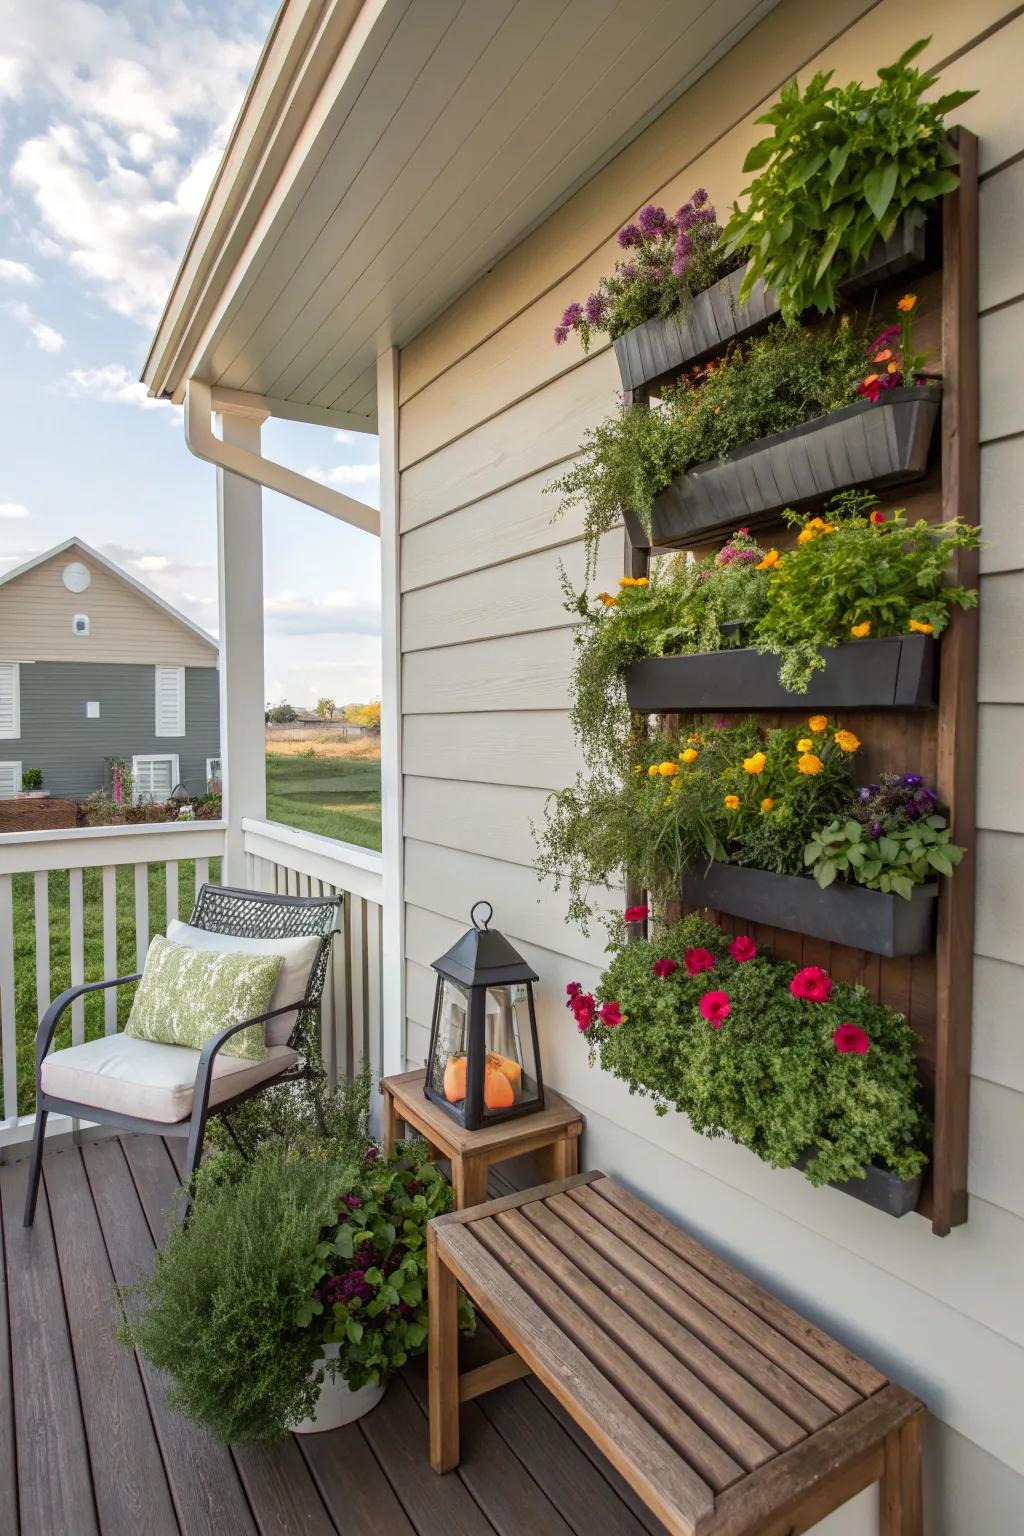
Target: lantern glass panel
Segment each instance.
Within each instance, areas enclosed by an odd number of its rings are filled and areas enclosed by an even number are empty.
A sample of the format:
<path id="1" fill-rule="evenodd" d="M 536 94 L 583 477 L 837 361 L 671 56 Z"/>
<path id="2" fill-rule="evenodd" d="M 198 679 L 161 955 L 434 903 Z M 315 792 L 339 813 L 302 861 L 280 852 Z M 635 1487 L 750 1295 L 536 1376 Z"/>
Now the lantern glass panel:
<path id="1" fill-rule="evenodd" d="M 466 1092 L 466 1065 L 468 1045 L 469 996 L 467 989 L 448 978 L 441 978 L 436 998 L 437 1020 L 431 1059 L 428 1065 L 428 1082 L 431 1089 L 452 1104 L 463 1103 Z"/>
<path id="2" fill-rule="evenodd" d="M 531 991 L 527 983 L 513 983 L 486 988 L 484 1012 L 486 1051 L 483 1093 L 484 1116 L 500 1113 L 538 1101 L 539 1091 L 531 1022 Z"/>

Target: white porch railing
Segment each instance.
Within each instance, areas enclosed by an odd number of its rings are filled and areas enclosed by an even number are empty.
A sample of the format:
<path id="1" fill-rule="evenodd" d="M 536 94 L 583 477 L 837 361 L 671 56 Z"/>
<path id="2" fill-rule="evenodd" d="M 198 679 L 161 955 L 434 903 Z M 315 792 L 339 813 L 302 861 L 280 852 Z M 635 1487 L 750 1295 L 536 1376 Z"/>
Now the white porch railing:
<path id="1" fill-rule="evenodd" d="M 196 892 L 206 880 L 219 880 L 227 826 L 222 821 L 17 833 L 0 838 L 0 1064 L 3 1080 L 0 1153 L 11 1151 L 31 1138 L 34 1120 L 34 1046 L 37 1021 L 54 996 L 69 986 L 142 969 L 151 934 L 164 931 L 168 915 L 188 919 Z M 346 895 L 342 931 L 335 945 L 323 1003 L 323 1054 L 332 1082 L 354 1070 L 368 1056 L 375 1071 L 382 1063 L 381 907 L 383 887 L 380 854 L 271 822 L 245 819 L 242 823 L 246 869 L 234 875 L 235 884 L 299 895 Z M 115 1031 L 130 1000 L 108 991 L 74 1003 L 62 1043 L 78 1043 L 98 1033 Z M 47 1124 L 48 1135 L 69 1131 L 72 1122 L 54 1113 Z"/>
<path id="2" fill-rule="evenodd" d="M 341 933 L 336 941 L 322 1009 L 322 1050 L 330 1082 L 356 1070 L 368 1057 L 374 1074 L 381 1072 L 383 1060 L 382 975 L 382 916 L 383 886 L 382 859 L 379 853 L 274 822 L 246 818 L 242 820 L 247 887 L 295 895 L 345 895 Z"/>

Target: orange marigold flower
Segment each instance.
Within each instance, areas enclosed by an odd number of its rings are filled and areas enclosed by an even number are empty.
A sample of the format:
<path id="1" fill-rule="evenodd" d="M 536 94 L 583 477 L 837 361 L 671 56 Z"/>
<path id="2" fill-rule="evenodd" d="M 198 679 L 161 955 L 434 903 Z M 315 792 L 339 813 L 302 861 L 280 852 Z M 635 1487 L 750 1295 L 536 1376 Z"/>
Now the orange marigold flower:
<path id="1" fill-rule="evenodd" d="M 834 741 L 844 753 L 852 753 L 857 751 L 861 745 L 860 739 L 854 733 L 842 728 L 834 733 Z"/>
<path id="2" fill-rule="evenodd" d="M 872 373 L 865 377 L 862 382 L 864 388 L 869 388 L 878 382 L 879 378 L 879 373 Z"/>
<path id="3" fill-rule="evenodd" d="M 824 765 L 820 757 L 813 753 L 807 752 L 800 757 L 797 764 L 798 771 L 803 775 L 812 776 L 820 774 L 823 770 Z"/>
<path id="4" fill-rule="evenodd" d="M 856 638 L 863 638 L 871 634 L 871 620 L 866 620 L 852 626 L 850 630 L 851 635 Z"/>
<path id="5" fill-rule="evenodd" d="M 888 374 L 894 374 L 900 371 L 899 365 L 895 362 L 889 362 L 886 370 Z"/>
<path id="6" fill-rule="evenodd" d="M 903 313 L 910 313 L 916 305 L 917 301 L 917 296 L 913 294 L 906 294 L 898 301 L 896 306 L 899 311 Z"/>
<path id="7" fill-rule="evenodd" d="M 877 363 L 886 362 L 892 359 L 893 355 L 891 348 L 885 348 L 874 355 L 872 360 Z"/>
<path id="8" fill-rule="evenodd" d="M 764 570 L 773 568 L 779 565 L 781 558 L 780 551 L 772 547 L 755 567 L 756 570 Z"/>
<path id="9" fill-rule="evenodd" d="M 650 765 L 647 771 L 649 777 L 653 777 L 658 776 L 659 772 L 658 765 Z"/>
<path id="10" fill-rule="evenodd" d="M 809 526 L 801 531 L 797 539 L 797 543 L 801 545 L 808 543 L 817 536 L 817 530 Z"/>
<path id="11" fill-rule="evenodd" d="M 797 750 L 802 753 L 811 752 L 813 745 L 811 738 L 803 738 L 797 741 Z"/>
<path id="12" fill-rule="evenodd" d="M 698 756 L 698 752 L 694 747 L 689 747 L 679 754 L 680 760 L 687 764 L 694 762 Z"/>
<path id="13" fill-rule="evenodd" d="M 823 733 L 827 728 L 828 723 L 827 716 L 821 714 L 817 714 L 808 720 L 808 725 L 812 732 L 817 733 Z"/>
<path id="14" fill-rule="evenodd" d="M 727 794 L 724 798 L 723 802 L 726 808 L 733 810 L 738 809 L 740 805 L 740 799 L 738 795 L 734 794 Z"/>
<path id="15" fill-rule="evenodd" d="M 909 622 L 909 631 L 913 633 L 918 633 L 926 635 L 931 635 L 934 631 L 934 627 L 931 623 L 916 620 L 912 618 Z"/>
<path id="16" fill-rule="evenodd" d="M 597 600 L 603 604 L 607 608 L 617 605 L 617 599 L 613 596 L 605 592 L 597 594 Z"/>
<path id="17" fill-rule="evenodd" d="M 760 809 L 762 813 L 767 814 L 774 808 L 774 799 L 770 797 L 765 797 L 760 804 Z"/>
<path id="18" fill-rule="evenodd" d="M 749 774 L 754 775 L 758 775 L 763 772 L 767 762 L 766 754 L 763 752 L 758 752 L 743 759 L 743 768 Z"/>
<path id="19" fill-rule="evenodd" d="M 678 773 L 678 768 L 676 764 L 670 761 L 664 761 L 658 767 L 658 773 L 663 777 L 670 778 L 674 776 Z"/>

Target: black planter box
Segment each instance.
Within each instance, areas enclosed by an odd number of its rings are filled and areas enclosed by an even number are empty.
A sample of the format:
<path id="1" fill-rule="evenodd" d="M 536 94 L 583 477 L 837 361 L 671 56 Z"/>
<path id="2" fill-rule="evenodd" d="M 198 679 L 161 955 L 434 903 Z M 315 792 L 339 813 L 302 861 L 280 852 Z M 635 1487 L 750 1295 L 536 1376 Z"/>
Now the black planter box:
<path id="1" fill-rule="evenodd" d="M 615 339 L 613 345 L 619 367 L 623 390 L 632 390 L 664 380 L 687 366 L 715 354 L 731 341 L 743 340 L 766 328 L 781 313 L 775 295 L 758 281 L 742 309 L 737 297 L 747 269 L 744 265 L 694 297 L 686 308 L 668 317 L 656 316 Z M 927 221 L 923 210 L 913 210 L 904 216 L 890 240 L 875 245 L 865 260 L 840 288 L 844 296 L 852 296 L 919 269 L 936 260 L 937 218 Z"/>
<path id="2" fill-rule="evenodd" d="M 853 487 L 880 489 L 920 478 L 927 473 L 930 448 L 940 409 L 941 392 L 937 385 L 889 389 L 878 402 L 860 401 L 786 431 L 742 447 L 727 461 L 704 464 L 679 477 L 654 500 L 651 546 L 671 546 L 698 542 L 768 518 L 787 507 L 796 508 Z M 637 525 L 635 518 L 626 522 L 633 539 Z"/>
<path id="3" fill-rule="evenodd" d="M 745 648 L 689 655 L 647 658 L 629 667 L 625 679 L 629 708 L 638 713 L 654 713 L 746 709 L 927 709 L 937 705 L 938 645 L 931 637 L 914 635 L 884 639 L 854 641 L 824 650 L 825 670 L 813 672 L 806 693 L 794 695 L 779 684 L 779 657 Z"/>
<path id="4" fill-rule="evenodd" d="M 919 1201 L 924 1175 L 920 1174 L 911 1179 L 902 1180 L 891 1170 L 869 1164 L 863 1178 L 831 1182 L 829 1186 L 864 1202 L 893 1217 L 901 1217 L 915 1210 Z M 816 1152 L 812 1149 L 800 1154 L 796 1166 L 803 1171 L 814 1159 Z"/>
<path id="5" fill-rule="evenodd" d="M 782 928 L 891 958 L 927 953 L 933 948 L 937 881 L 915 887 L 910 901 L 859 886 L 837 882 L 822 890 L 811 876 L 780 875 L 767 871 L 714 862 L 706 869 L 683 875 L 679 896 L 685 905 L 710 909 L 738 916 L 748 921 Z"/>

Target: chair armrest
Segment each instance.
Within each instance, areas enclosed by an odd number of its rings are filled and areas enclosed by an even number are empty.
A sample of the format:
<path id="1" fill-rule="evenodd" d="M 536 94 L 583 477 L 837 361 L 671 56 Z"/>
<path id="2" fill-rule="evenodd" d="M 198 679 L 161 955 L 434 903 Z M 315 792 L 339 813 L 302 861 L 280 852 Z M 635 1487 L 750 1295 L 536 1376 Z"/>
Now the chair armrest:
<path id="1" fill-rule="evenodd" d="M 37 1071 L 41 1066 L 52 1042 L 55 1031 L 62 1015 L 75 1000 L 90 993 L 135 982 L 141 979 L 141 972 L 121 977 L 77 985 L 66 990 L 53 1000 L 40 1021 L 36 1038 L 36 1055 Z"/>
<path id="2" fill-rule="evenodd" d="M 207 1105 L 210 1080 L 215 1059 L 224 1044 L 235 1034 L 254 1025 L 262 1024 L 280 1015 L 287 1014 L 308 1006 L 308 998 L 297 1003 L 284 1005 L 264 1013 L 228 1026 L 206 1041 L 202 1048 L 196 1074 L 194 1094 L 194 1114 L 197 1100 L 204 1113 Z"/>

